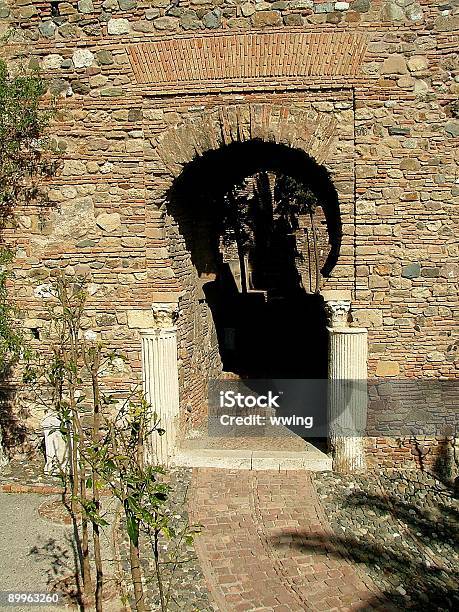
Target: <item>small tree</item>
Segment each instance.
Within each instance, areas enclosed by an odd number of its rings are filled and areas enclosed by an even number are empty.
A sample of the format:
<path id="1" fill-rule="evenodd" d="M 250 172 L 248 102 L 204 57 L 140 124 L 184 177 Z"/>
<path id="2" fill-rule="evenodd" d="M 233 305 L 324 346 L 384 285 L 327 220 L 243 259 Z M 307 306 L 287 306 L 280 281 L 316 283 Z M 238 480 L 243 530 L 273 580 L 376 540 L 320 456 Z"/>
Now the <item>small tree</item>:
<path id="1" fill-rule="evenodd" d="M 309 249 L 313 254 L 314 260 L 309 271 L 310 275 L 310 286 L 315 293 L 319 293 L 320 283 L 320 268 L 317 230 L 315 216 L 319 203 L 316 195 L 305 185 L 290 176 L 265 172 L 260 172 L 234 187 L 223 197 L 222 232 L 223 243 L 228 246 L 235 242 L 240 266 L 242 291 L 247 292 L 247 283 L 245 267 L 245 258 L 255 245 L 257 238 L 257 225 L 269 209 L 272 224 L 274 216 L 278 225 L 282 227 L 285 235 L 296 233 L 299 229 L 299 219 L 301 215 L 308 215 L 310 223 L 310 230 L 305 230 Z M 302 258 L 302 254 L 296 249 L 295 257 Z"/>
<path id="2" fill-rule="evenodd" d="M 31 361 L 26 369 L 25 378 L 36 390 L 35 397 L 58 417 L 62 434 L 68 446 L 69 469 L 60 471 L 64 484 L 70 488 L 70 502 L 65 494 L 64 501 L 71 515 L 80 556 L 81 571 L 87 604 L 94 598 L 97 612 L 102 611 L 103 570 L 100 541 L 100 528 L 108 524 L 101 510 L 100 489 L 109 489 L 122 504 L 129 543 L 129 561 L 136 608 L 139 612 L 146 610 L 141 562 L 140 535 L 145 534 L 151 543 L 162 610 L 167 610 L 171 595 L 172 577 L 167 588 L 162 578 L 162 565 L 158 543 L 161 537 L 189 542 L 196 530 L 187 526 L 177 532 L 172 529 L 166 507 L 170 487 L 158 478 L 166 473 L 161 466 L 147 465 L 145 461 L 145 449 L 147 438 L 164 433 L 154 412 L 137 387 L 127 390 L 127 397 L 120 408 L 111 395 L 101 389 L 101 377 L 123 356 L 108 350 L 98 341 L 96 333 L 83 327 L 87 296 L 84 279 L 69 279 L 60 275 L 50 289 L 50 323 L 48 344 L 51 355 L 44 355 L 37 365 Z M 95 589 L 92 582 L 89 552 L 89 525 L 92 529 L 96 580 Z M 92 425 L 84 426 L 83 418 Z"/>
<path id="3" fill-rule="evenodd" d="M 223 243 L 228 246 L 235 242 L 238 256 L 241 278 L 241 287 L 243 293 L 247 293 L 248 285 L 246 271 L 245 258 L 251 247 L 254 241 L 254 222 L 253 205 L 256 200 L 252 197 L 248 197 L 247 190 L 244 183 L 236 186 L 225 195 L 223 199 L 222 232 Z"/>
<path id="4" fill-rule="evenodd" d="M 160 435 L 164 433 L 155 414 L 141 392 L 136 392 L 127 399 L 114 417 L 105 413 L 102 428 L 105 433 L 92 448 L 88 457 L 94 471 L 94 476 L 111 489 L 122 505 L 129 542 L 129 556 L 131 579 L 134 591 L 135 609 L 139 612 L 146 611 L 141 560 L 141 534 L 145 535 L 150 543 L 155 566 L 155 576 L 158 588 L 161 611 L 166 612 L 172 598 L 174 577 L 178 564 L 189 561 L 181 558 L 180 547 L 182 543 L 191 544 L 195 535 L 199 530 L 199 526 L 184 524 L 177 530 L 172 527 L 167 509 L 167 503 L 171 487 L 160 478 L 166 473 L 163 467 L 158 465 L 148 465 L 145 461 L 145 450 L 147 439 L 154 435 Z M 163 562 L 160 550 L 160 542 L 163 538 L 175 541 L 175 549 L 171 559 Z M 168 585 L 164 581 L 163 568 L 165 563 L 172 565 Z M 103 404 L 107 406 L 112 403 L 111 397 L 105 397 Z"/>
<path id="5" fill-rule="evenodd" d="M 0 388 L 10 375 L 22 355 L 26 355 L 28 351 L 24 336 L 18 322 L 19 311 L 17 307 L 10 297 L 8 289 L 8 281 L 14 276 L 10 265 L 13 259 L 13 253 L 8 249 L 0 249 Z M 6 433 L 12 436 L 10 418 L 3 412 L 6 411 L 6 402 L 2 402 L 0 418 L 0 467 L 6 465 L 8 461 L 6 452 L 4 449 L 5 439 L 3 434 L 5 423 L 10 424 L 6 428 Z"/>
<path id="6" fill-rule="evenodd" d="M 289 228 L 291 232 L 296 232 L 299 228 L 299 219 L 300 215 L 308 215 L 310 222 L 310 233 L 306 230 L 308 246 L 312 251 L 314 256 L 314 273 L 309 269 L 310 279 L 310 285 L 313 289 L 314 293 L 318 293 L 320 288 L 320 268 L 317 231 L 315 220 L 315 216 L 319 203 L 316 195 L 312 192 L 310 188 L 291 177 L 286 175 L 281 175 L 276 182 L 275 197 L 276 204 L 275 213 L 283 219 L 285 226 Z M 311 276 L 314 275 L 314 282 Z"/>
<path id="7" fill-rule="evenodd" d="M 75 279 L 72 283 L 61 274 L 55 281 L 49 292 L 52 301 L 49 310 L 50 325 L 47 349 L 50 353 L 30 359 L 25 368 L 24 381 L 30 385 L 35 392 L 34 399 L 58 418 L 60 425 L 59 430 L 66 442 L 68 453 L 68 466 L 58 466 L 65 487 L 63 500 L 71 515 L 74 533 L 79 553 L 84 590 L 87 602 L 92 599 L 92 583 L 89 550 L 89 521 L 93 518 L 93 525 L 96 519 L 90 516 L 86 488 L 88 465 L 85 459 L 85 447 L 87 443 L 87 434 L 83 426 L 82 419 L 86 396 L 84 390 L 85 345 L 82 327 L 82 319 L 87 295 L 84 289 L 84 279 Z"/>

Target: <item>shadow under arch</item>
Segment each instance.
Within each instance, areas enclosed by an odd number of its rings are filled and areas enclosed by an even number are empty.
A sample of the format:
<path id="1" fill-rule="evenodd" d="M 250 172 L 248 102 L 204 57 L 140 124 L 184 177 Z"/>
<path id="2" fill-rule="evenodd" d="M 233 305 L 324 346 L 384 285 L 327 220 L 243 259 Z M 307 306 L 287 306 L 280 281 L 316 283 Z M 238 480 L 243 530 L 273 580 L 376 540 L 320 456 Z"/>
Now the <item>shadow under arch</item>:
<path id="1" fill-rule="evenodd" d="M 245 178 L 261 171 L 270 171 L 288 176 L 311 190 L 316 196 L 324 212 L 329 240 L 330 250 L 320 273 L 325 277 L 330 275 L 338 260 L 342 241 L 342 225 L 337 192 L 327 169 L 319 164 L 302 150 L 274 142 L 267 142 L 260 139 L 253 139 L 245 142 L 235 142 L 207 151 L 186 164 L 167 192 L 166 199 L 168 213 L 178 222 L 181 232 L 187 242 L 195 266 L 199 274 L 206 271 L 198 257 L 193 256 L 193 237 L 189 227 L 183 222 L 184 216 L 180 209 L 197 203 L 198 200 L 216 201 Z"/>
<path id="2" fill-rule="evenodd" d="M 181 322 L 179 328 L 179 344 L 182 350 L 181 367 L 184 373 L 182 379 L 188 387 L 182 395 L 187 406 L 196 406 L 205 399 L 207 381 L 218 376 L 224 370 L 245 378 L 326 378 L 328 358 L 326 323 L 322 297 L 318 294 L 307 294 L 300 286 L 286 299 L 265 300 L 258 294 L 241 295 L 227 267 L 223 266 L 220 248 L 221 226 L 221 202 L 225 195 L 247 178 L 263 171 L 290 177 L 313 192 L 324 214 L 328 238 L 328 252 L 321 269 L 322 276 L 328 277 L 339 259 L 342 235 L 342 226 L 337 193 L 327 169 L 301 150 L 282 144 L 253 139 L 245 142 L 234 142 L 206 152 L 186 164 L 167 192 L 165 200 L 169 253 L 175 275 L 186 294 L 181 303 Z M 230 330 L 236 330 L 236 339 L 227 338 Z"/>

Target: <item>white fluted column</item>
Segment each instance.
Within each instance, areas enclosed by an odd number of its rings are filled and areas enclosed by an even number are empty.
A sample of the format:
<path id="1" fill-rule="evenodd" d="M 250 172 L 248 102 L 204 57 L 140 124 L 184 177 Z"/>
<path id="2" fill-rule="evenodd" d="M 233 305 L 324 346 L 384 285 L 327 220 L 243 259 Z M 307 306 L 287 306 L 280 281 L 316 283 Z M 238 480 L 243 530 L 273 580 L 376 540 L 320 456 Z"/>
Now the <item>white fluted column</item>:
<path id="1" fill-rule="evenodd" d="M 167 465 L 175 452 L 179 417 L 179 392 L 177 346 L 177 329 L 175 324 L 178 314 L 177 304 L 156 304 L 152 306 L 155 328 L 141 330 L 143 384 L 143 388 L 146 400 L 151 405 L 152 415 L 156 413 L 160 427 L 166 431 L 162 436 L 153 431 L 147 445 L 147 461 Z"/>
<path id="2" fill-rule="evenodd" d="M 368 348 L 367 329 L 347 327 L 347 317 L 350 307 L 350 301 L 346 300 L 327 301 L 326 306 L 329 317 L 329 377 L 330 383 L 328 403 L 330 431 L 330 439 L 333 452 L 333 470 L 340 472 L 347 472 L 365 469 L 364 439 L 367 411 L 367 356 Z"/>

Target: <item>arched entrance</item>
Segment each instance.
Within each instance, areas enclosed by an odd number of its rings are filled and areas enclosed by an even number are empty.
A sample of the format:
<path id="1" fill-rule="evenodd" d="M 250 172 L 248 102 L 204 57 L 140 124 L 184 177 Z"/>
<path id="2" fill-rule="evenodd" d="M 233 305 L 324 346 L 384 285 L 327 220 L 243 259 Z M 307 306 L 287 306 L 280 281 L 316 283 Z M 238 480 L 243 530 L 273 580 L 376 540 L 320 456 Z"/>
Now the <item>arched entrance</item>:
<path id="1" fill-rule="evenodd" d="M 207 398 L 207 382 L 214 378 L 327 378 L 327 339 L 325 314 L 320 291 L 323 281 L 333 269 L 338 258 L 341 241 L 341 223 L 337 193 L 326 169 L 301 150 L 282 144 L 253 139 L 243 142 L 234 142 L 209 151 L 187 163 L 168 191 L 166 201 L 169 252 L 172 268 L 183 292 L 178 330 L 179 353 L 182 359 L 180 376 L 182 401 L 186 398 L 191 416 L 190 430 L 201 425 L 193 414 L 204 415 L 200 408 Z"/>
<path id="2" fill-rule="evenodd" d="M 152 138 L 150 156 L 152 172 L 145 229 L 152 238 L 151 249 L 147 249 L 147 267 L 151 259 L 151 287 L 157 286 L 159 259 L 163 264 L 168 290 L 153 301 L 154 330 L 145 330 L 142 347 L 147 396 L 165 417 L 173 434 L 159 454 L 173 456 L 185 438 L 207 424 L 208 381 L 220 377 L 259 376 L 311 378 L 327 376 L 326 330 L 322 295 L 326 296 L 328 312 L 336 307 L 348 313 L 352 275 L 348 277 L 354 254 L 353 229 L 352 102 L 346 99 L 335 102 L 317 103 L 303 99 L 293 104 L 283 96 L 273 96 L 283 104 L 269 103 L 270 96 L 258 96 L 242 104 L 238 95 L 226 106 L 214 106 L 214 99 L 208 105 L 187 107 L 183 120 Z M 239 210 L 247 220 L 242 248 L 236 237 L 236 226 L 232 220 L 234 210 Z"/>

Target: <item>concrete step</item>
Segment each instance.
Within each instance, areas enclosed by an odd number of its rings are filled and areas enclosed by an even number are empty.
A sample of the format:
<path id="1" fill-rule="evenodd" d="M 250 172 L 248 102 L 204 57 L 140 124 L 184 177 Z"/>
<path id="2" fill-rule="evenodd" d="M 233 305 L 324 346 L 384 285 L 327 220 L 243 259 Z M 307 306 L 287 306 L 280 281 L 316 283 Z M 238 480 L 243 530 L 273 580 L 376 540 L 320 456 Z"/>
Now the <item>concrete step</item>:
<path id="1" fill-rule="evenodd" d="M 200 467 L 249 470 L 291 470 L 330 471 L 332 466 L 332 458 L 317 449 L 304 452 L 284 451 L 274 451 L 214 449 L 199 448 L 199 449 L 179 449 L 172 460 L 172 465 L 187 467 Z"/>

